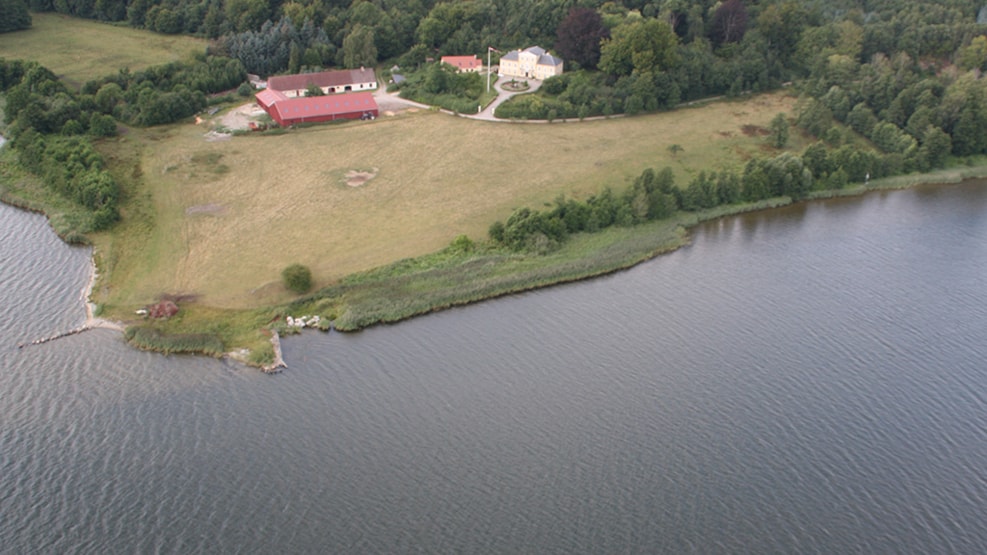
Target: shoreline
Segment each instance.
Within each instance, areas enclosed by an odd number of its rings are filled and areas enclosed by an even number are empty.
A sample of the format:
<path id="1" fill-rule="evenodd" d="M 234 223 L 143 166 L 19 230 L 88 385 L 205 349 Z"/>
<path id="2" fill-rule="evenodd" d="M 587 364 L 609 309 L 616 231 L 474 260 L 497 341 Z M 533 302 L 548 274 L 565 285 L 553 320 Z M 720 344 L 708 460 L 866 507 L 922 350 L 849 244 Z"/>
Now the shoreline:
<path id="1" fill-rule="evenodd" d="M 399 322 L 452 307 L 466 305 L 515 293 L 585 280 L 618 272 L 676 250 L 687 244 L 693 228 L 701 223 L 753 211 L 768 210 L 797 203 L 865 195 L 872 192 L 911 188 L 924 185 L 950 185 L 974 179 L 987 179 L 987 164 L 982 165 L 959 166 L 931 173 L 902 175 L 874 180 L 866 184 L 858 184 L 839 189 L 812 192 L 806 198 L 795 201 L 787 197 L 770 198 L 764 205 L 755 207 L 750 205 L 727 205 L 696 213 L 680 213 L 670 221 L 683 232 L 678 241 L 666 242 L 663 247 L 640 251 L 627 258 L 605 262 L 588 273 L 547 276 L 521 270 L 512 273 L 513 285 L 502 284 L 484 292 L 476 291 L 459 296 L 453 293 L 440 299 L 434 298 L 428 306 L 406 307 L 404 314 L 374 315 L 363 312 L 369 307 L 351 304 L 343 310 L 355 309 L 359 314 L 355 327 L 333 326 L 340 331 L 355 331 L 381 324 Z M 91 300 L 99 275 L 93 251 L 90 256 L 90 276 L 80 295 L 87 314 L 83 325 L 70 331 L 18 346 L 34 345 L 92 329 L 103 328 L 125 333 L 128 327 L 125 323 L 95 316 L 97 306 Z M 270 342 L 274 357 L 266 364 L 255 364 L 247 360 L 248 353 L 234 345 L 225 345 L 226 351 L 221 358 L 234 360 L 268 373 L 274 373 L 287 366 L 280 354 L 280 336 L 272 328 Z M 265 308 L 290 312 L 299 300 L 282 305 L 273 305 Z M 14 207 L 48 214 L 41 210 L 19 206 L 4 195 L 1 201 Z M 583 260 L 591 260 L 594 249 L 584 252 Z M 447 282 L 434 289 L 455 288 Z M 633 242 L 633 235 L 619 240 Z M 189 351 L 193 354 L 214 354 Z M 637 237 L 646 235 L 643 230 Z"/>
<path id="2" fill-rule="evenodd" d="M 95 316 L 96 305 L 90 300 L 95 285 L 98 277 L 98 270 L 95 261 L 95 252 L 90 254 L 90 276 L 88 282 L 81 292 L 81 299 L 85 308 L 86 319 L 82 328 L 90 329 L 94 329 L 98 328 L 115 330 L 124 333 L 127 327 L 122 323 L 101 318 Z"/>

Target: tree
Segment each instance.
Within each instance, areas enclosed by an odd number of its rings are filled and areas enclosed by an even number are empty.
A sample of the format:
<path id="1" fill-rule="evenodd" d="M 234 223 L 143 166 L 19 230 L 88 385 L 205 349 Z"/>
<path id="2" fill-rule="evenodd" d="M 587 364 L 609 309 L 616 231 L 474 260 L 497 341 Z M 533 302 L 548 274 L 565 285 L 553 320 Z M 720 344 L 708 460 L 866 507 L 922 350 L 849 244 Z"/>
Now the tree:
<path id="1" fill-rule="evenodd" d="M 747 30 L 748 14 L 742 0 L 728 0 L 721 4 L 714 14 L 709 33 L 710 40 L 717 46 L 727 43 L 740 42 Z"/>
<path id="2" fill-rule="evenodd" d="M 952 149 L 952 143 L 950 138 L 947 134 L 937 127 L 929 125 L 924 134 L 920 151 L 920 156 L 930 168 L 938 168 L 944 165 L 949 154 Z"/>
<path id="3" fill-rule="evenodd" d="M 589 8 L 581 7 L 573 7 L 567 17 L 561 22 L 556 31 L 556 39 L 555 48 L 564 59 L 573 61 L 583 68 L 595 69 L 600 59 L 600 46 L 603 39 L 609 38 L 610 32 L 603 24 L 602 18 L 598 12 Z"/>
<path id="4" fill-rule="evenodd" d="M 307 292 L 312 287 L 312 275 L 309 268 L 298 263 L 294 263 L 285 268 L 281 274 L 284 286 L 291 291 L 299 294 Z"/>
<path id="5" fill-rule="evenodd" d="M 0 0 L 0 33 L 30 28 L 32 22 L 31 17 L 28 11 L 28 7 L 24 0 Z"/>
<path id="6" fill-rule="evenodd" d="M 669 145 L 668 150 L 674 158 L 677 157 L 678 153 L 684 150 L 682 146 L 681 145 L 676 143 L 676 144 Z"/>
<path id="7" fill-rule="evenodd" d="M 808 14 L 805 8 L 799 3 L 790 0 L 782 3 L 772 4 L 763 9 L 757 19 L 757 28 L 767 40 L 770 48 L 779 55 L 782 60 L 787 62 L 794 53 L 802 33 L 807 23 Z"/>
<path id="8" fill-rule="evenodd" d="M 799 112 L 797 120 L 798 125 L 805 129 L 810 133 L 817 137 L 823 137 L 826 132 L 832 127 L 832 112 L 822 101 L 810 98 L 804 102 L 800 101 Z"/>
<path id="9" fill-rule="evenodd" d="M 784 113 L 779 113 L 770 121 L 770 132 L 769 136 L 771 144 L 776 148 L 782 148 L 787 144 L 789 137 L 789 125 Z"/>
<path id="10" fill-rule="evenodd" d="M 111 82 L 100 87 L 95 96 L 95 102 L 99 110 L 105 114 L 111 114 L 118 103 L 123 100 L 123 91 L 119 84 Z"/>
<path id="11" fill-rule="evenodd" d="M 343 41 L 343 65 L 348 68 L 354 68 L 368 66 L 376 65 L 378 52 L 374 42 L 374 32 L 372 28 L 357 23 Z"/>
<path id="12" fill-rule="evenodd" d="M 91 135 L 98 137 L 108 137 L 116 135 L 117 131 L 117 127 L 116 122 L 111 115 L 100 114 L 98 115 L 93 115 L 90 121 L 89 131 Z"/>
<path id="13" fill-rule="evenodd" d="M 677 61 L 678 39 L 668 22 L 653 19 L 651 20 L 637 20 L 620 26 L 615 29 L 612 38 L 604 40 L 601 47 L 600 69 L 613 76 L 621 76 L 648 72 L 656 74 L 675 65 Z"/>
<path id="14" fill-rule="evenodd" d="M 968 46 L 957 51 L 957 63 L 962 70 L 983 69 L 987 64 L 987 37 L 981 36 L 974 37 Z"/>
<path id="15" fill-rule="evenodd" d="M 849 113 L 847 117 L 846 122 L 853 130 L 865 136 L 869 136 L 874 127 L 878 122 L 877 118 L 869 107 L 862 102 L 855 105 Z"/>

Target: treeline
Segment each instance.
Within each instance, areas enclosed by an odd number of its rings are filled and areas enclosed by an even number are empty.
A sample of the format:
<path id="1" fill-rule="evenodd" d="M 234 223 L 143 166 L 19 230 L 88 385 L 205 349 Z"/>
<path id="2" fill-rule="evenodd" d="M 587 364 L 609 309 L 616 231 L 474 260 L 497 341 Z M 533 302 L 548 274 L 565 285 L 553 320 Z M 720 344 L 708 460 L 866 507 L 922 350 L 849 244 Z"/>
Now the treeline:
<path id="1" fill-rule="evenodd" d="M 906 52 L 914 58 L 948 56 L 982 32 L 987 14 L 976 0 L 922 1 L 890 0 L 861 3 L 855 0 L 700 0 L 689 2 L 661 0 L 584 1 L 577 4 L 569 0 L 356 0 L 56 0 L 28 0 L 32 9 L 112 22 L 125 21 L 132 26 L 164 33 L 183 33 L 217 39 L 217 50 L 239 59 L 249 71 L 266 75 L 299 68 L 332 65 L 350 67 L 368 66 L 405 57 L 404 62 L 450 54 L 485 54 L 489 45 L 504 51 L 536 44 L 557 50 L 570 69 L 601 69 L 614 91 L 607 102 L 597 102 L 600 113 L 608 103 L 614 112 L 648 110 L 707 95 L 765 89 L 804 74 L 803 36 L 820 37 L 834 30 L 812 31 L 845 20 L 861 27 L 860 62 L 878 53 Z M 585 104 L 593 114 L 592 103 L 572 103 L 574 115 Z M 570 109 L 564 104 L 554 108 L 561 114 Z"/>
<path id="2" fill-rule="evenodd" d="M 489 237 L 496 243 L 515 251 L 529 251 L 543 254 L 558 248 L 573 233 L 596 232 L 611 226 L 630 226 L 670 217 L 679 211 L 691 212 L 740 203 L 752 203 L 772 198 L 787 197 L 796 200 L 806 197 L 810 192 L 844 188 L 849 183 L 899 174 L 903 168 L 896 153 L 879 154 L 848 143 L 832 149 L 819 141 L 807 148 L 802 155 L 784 152 L 772 158 L 752 158 L 740 173 L 728 171 L 701 172 L 682 188 L 676 184 L 673 171 L 667 167 L 657 172 L 650 168 L 643 171 L 626 191 L 618 194 L 609 188 L 583 201 L 558 197 L 551 209 L 542 211 L 525 208 L 518 209 L 504 222 L 495 222 L 489 229 Z"/>
<path id="3" fill-rule="evenodd" d="M 120 198 L 120 186 L 106 170 L 103 158 L 92 146 L 90 136 L 108 136 L 116 133 L 116 124 L 112 117 L 85 108 L 53 73 L 35 62 L 9 61 L 0 58 L 0 92 L 6 92 L 4 112 L 11 147 L 17 151 L 19 161 L 24 168 L 40 177 L 45 185 L 54 192 L 86 208 L 93 213 L 91 228 L 96 231 L 108 228 L 119 219 L 118 202 Z"/>
<path id="4" fill-rule="evenodd" d="M 305 19 L 301 27 L 295 25 L 289 17 L 283 17 L 276 23 L 267 20 L 257 32 L 252 30 L 228 35 L 213 51 L 239 60 L 248 72 L 263 75 L 270 75 L 287 69 L 289 73 L 298 73 L 304 68 L 317 68 L 334 64 L 337 49 L 329 40 L 324 30 L 315 26 L 310 19 Z"/>
<path id="5" fill-rule="evenodd" d="M 17 151 L 19 161 L 26 169 L 39 176 L 52 191 L 83 206 L 93 213 L 92 230 L 101 230 L 109 227 L 119 219 L 118 203 L 122 194 L 119 185 L 106 170 L 104 161 L 92 144 L 92 139 L 117 135 L 117 119 L 136 125 L 153 125 L 172 122 L 200 111 L 207 105 L 206 94 L 234 88 L 245 80 L 246 74 L 238 61 L 225 58 L 203 56 L 188 62 L 172 63 L 133 73 L 123 69 L 117 75 L 87 83 L 79 93 L 70 90 L 49 70 L 34 62 L 0 60 L 0 90 L 5 96 L 4 115 L 10 146 Z"/>
<path id="6" fill-rule="evenodd" d="M 497 115 L 504 118 L 535 119 L 572 118 L 670 109 L 682 102 L 717 95 L 734 95 L 777 88 L 781 83 L 814 77 L 831 56 L 844 56 L 859 67 L 879 57 L 890 58 L 903 53 L 912 60 L 958 62 L 965 68 L 982 65 L 983 52 L 987 50 L 987 11 L 974 1 L 961 0 L 943 3 L 890 1 L 868 3 L 866 12 L 857 2 L 748 2 L 729 0 L 717 3 L 642 5 L 638 11 L 607 5 L 595 10 L 575 8 L 557 29 L 556 46 L 570 68 L 600 69 L 592 72 L 572 72 L 547 80 L 538 95 L 516 98 L 498 108 Z M 599 44 L 596 50 L 579 49 L 588 44 Z"/>
<path id="7" fill-rule="evenodd" d="M 88 82 L 82 88 L 82 98 L 103 113 L 113 115 L 123 121 L 136 125 L 147 126 L 173 122 L 193 115 L 207 106 L 209 95 L 234 89 L 246 81 L 248 75 L 239 61 L 219 56 L 207 56 L 203 54 L 186 61 L 153 66 L 142 71 L 132 72 L 126 69 L 120 71 L 115 75 Z"/>
<path id="8" fill-rule="evenodd" d="M 14 139 L 22 131 L 31 129 L 43 135 L 59 134 L 66 135 L 90 134 L 96 136 L 108 136 L 116 133 L 114 118 L 136 125 L 153 125 L 177 121 L 201 110 L 208 104 L 206 95 L 236 88 L 246 80 L 246 72 L 238 61 L 227 58 L 201 55 L 189 61 L 164 64 L 133 73 L 125 68 L 114 75 L 86 83 L 79 94 L 70 90 L 50 71 L 34 62 L 0 60 L 0 86 L 6 93 L 6 120 L 10 127 L 8 131 Z"/>

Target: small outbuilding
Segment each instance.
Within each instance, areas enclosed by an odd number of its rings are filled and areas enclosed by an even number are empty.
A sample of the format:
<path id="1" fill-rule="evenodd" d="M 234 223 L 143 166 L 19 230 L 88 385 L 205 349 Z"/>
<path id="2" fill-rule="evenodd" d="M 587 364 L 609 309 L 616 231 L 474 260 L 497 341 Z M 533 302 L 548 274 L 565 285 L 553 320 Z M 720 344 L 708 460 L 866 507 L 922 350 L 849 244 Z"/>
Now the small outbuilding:
<path id="1" fill-rule="evenodd" d="M 441 62 L 448 64 L 456 68 L 457 72 L 463 73 L 466 72 L 479 72 L 483 66 L 482 61 L 475 55 L 470 56 L 441 56 Z"/>

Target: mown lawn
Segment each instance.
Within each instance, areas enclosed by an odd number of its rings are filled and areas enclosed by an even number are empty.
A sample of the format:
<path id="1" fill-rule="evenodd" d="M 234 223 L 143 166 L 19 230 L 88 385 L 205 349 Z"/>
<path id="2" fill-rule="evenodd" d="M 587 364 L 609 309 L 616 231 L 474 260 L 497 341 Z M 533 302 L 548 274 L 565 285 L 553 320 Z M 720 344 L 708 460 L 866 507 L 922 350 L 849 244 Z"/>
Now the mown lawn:
<path id="1" fill-rule="evenodd" d="M 71 86 L 79 87 L 87 81 L 116 73 L 123 68 L 138 70 L 150 66 L 183 59 L 193 53 L 204 52 L 206 40 L 179 35 L 166 35 L 51 13 L 32 13 L 32 27 L 26 30 L 0 34 L 0 58 L 35 60 L 47 67 Z"/>
<path id="2" fill-rule="evenodd" d="M 560 194 L 582 199 L 609 186 L 620 192 L 645 168 L 673 167 L 682 186 L 698 171 L 741 167 L 751 156 L 776 154 L 753 128 L 765 127 L 778 112 L 789 112 L 795 100 L 782 93 L 646 116 L 561 124 L 516 124 L 481 122 L 429 112 L 405 113 L 371 122 L 318 126 L 278 135 L 257 134 L 210 142 L 205 139 L 206 127 L 189 124 L 133 132 L 107 145 L 107 152 L 121 160 L 129 159 L 128 149 L 142 150 L 139 172 L 130 167 L 117 168 L 123 174 L 142 173 L 142 185 L 131 193 L 125 221 L 112 235 L 96 238 L 108 284 L 98 301 L 121 307 L 142 305 L 160 293 L 196 294 L 205 305 L 228 308 L 268 306 L 291 298 L 280 284 L 280 271 L 294 261 L 311 267 L 318 287 L 328 285 L 347 275 L 441 249 L 460 233 L 482 241 L 490 224 L 519 207 L 543 208 Z M 376 176 L 358 188 L 346 185 L 348 171 L 368 171 Z M 673 143 L 683 147 L 674 157 L 667 148 Z M 802 148 L 795 136 L 792 148 Z"/>

